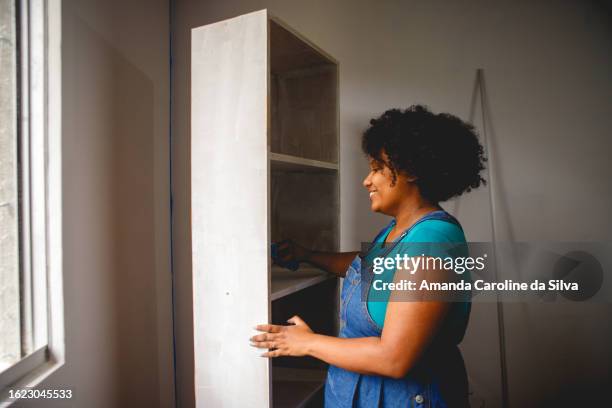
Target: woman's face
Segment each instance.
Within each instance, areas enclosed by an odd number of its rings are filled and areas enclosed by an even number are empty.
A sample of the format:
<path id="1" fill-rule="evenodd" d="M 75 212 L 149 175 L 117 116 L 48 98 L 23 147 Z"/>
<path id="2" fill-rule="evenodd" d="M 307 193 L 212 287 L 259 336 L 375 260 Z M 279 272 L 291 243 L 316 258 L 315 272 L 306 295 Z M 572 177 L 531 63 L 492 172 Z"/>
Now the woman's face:
<path id="1" fill-rule="evenodd" d="M 363 185 L 369 192 L 369 196 L 371 204 L 371 211 L 378 212 L 392 216 L 396 215 L 403 200 L 412 193 L 413 188 L 409 181 L 414 180 L 403 174 L 397 172 L 395 184 L 393 184 L 393 175 L 391 170 L 386 164 L 388 160 L 387 155 L 383 152 L 381 156 L 384 162 L 378 161 L 370 157 L 369 160 L 370 172 L 364 180 Z"/>

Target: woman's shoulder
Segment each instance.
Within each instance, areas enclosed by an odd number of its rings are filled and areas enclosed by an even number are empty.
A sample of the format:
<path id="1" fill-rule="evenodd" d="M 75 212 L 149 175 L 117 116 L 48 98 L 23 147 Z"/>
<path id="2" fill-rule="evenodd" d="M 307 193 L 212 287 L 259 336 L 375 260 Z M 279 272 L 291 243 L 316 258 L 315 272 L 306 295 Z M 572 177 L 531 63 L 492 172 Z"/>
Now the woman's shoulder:
<path id="1" fill-rule="evenodd" d="M 426 220 L 414 226 L 414 227 L 406 237 L 406 241 L 415 242 L 464 242 L 466 241 L 464 233 L 461 227 L 451 222 L 442 220 L 430 219 L 431 220 Z"/>

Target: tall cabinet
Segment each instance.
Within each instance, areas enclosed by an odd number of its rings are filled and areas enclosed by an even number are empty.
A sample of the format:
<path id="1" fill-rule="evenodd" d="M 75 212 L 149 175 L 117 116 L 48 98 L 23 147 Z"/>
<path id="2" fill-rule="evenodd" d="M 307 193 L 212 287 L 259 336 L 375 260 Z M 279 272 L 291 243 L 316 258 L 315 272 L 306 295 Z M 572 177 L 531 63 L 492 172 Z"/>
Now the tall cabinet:
<path id="1" fill-rule="evenodd" d="M 266 322 L 285 324 L 292 315 L 299 315 L 318 333 L 336 334 L 337 330 L 337 278 L 303 263 L 296 272 L 271 264 L 270 243 L 288 238 L 313 249 L 336 251 L 339 246 L 338 62 L 266 11 L 262 10 L 192 30 L 191 79 L 191 209 L 192 237 L 195 394 L 198 407 L 290 407 L 313 406 L 321 395 L 326 366 L 315 359 L 286 357 L 273 359 L 261 358 L 263 350 L 250 347 L 248 338 L 255 334 L 254 326 Z"/>

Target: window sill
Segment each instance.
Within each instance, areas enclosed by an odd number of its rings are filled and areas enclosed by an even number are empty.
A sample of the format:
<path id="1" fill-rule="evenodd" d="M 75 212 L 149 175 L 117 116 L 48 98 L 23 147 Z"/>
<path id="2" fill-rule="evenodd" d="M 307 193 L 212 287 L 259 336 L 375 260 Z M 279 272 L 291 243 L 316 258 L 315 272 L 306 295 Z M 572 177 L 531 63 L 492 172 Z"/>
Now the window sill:
<path id="1" fill-rule="evenodd" d="M 64 365 L 64 361 L 53 358 L 49 354 L 48 346 L 43 346 L 11 367 L 0 373 L 0 408 L 8 407 L 18 400 L 17 398 L 10 398 L 9 392 L 18 390 L 33 389 L 41 383 L 62 366 Z"/>

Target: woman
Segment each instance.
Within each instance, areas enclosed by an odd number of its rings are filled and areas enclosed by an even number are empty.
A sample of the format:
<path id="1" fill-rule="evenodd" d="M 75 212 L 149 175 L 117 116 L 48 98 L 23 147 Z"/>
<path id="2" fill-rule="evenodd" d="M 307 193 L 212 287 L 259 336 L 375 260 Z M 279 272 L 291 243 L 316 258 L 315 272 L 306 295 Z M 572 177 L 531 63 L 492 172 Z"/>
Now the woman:
<path id="1" fill-rule="evenodd" d="M 403 111 L 394 109 L 373 120 L 363 136 L 362 147 L 369 159 L 370 171 L 362 183 L 369 193 L 371 210 L 391 216 L 393 220 L 376 237 L 367 252 L 329 253 L 310 251 L 290 241 L 281 242 L 279 249 L 281 261 L 307 262 L 344 277 L 341 299 L 339 338 L 314 333 L 297 315 L 289 320 L 289 326 L 263 324 L 255 328 L 263 333 L 251 337 L 252 346 L 270 349 L 262 356 L 312 356 L 330 364 L 325 387 L 325 407 L 468 407 L 466 373 L 457 345 L 463 338 L 470 311 L 470 302 L 426 301 L 399 301 L 396 297 L 372 300 L 372 278 L 368 271 L 375 256 L 391 256 L 400 243 L 432 242 L 436 243 L 465 242 L 463 231 L 457 220 L 443 210 L 438 204 L 478 187 L 485 182 L 480 174 L 484 167 L 483 151 L 472 126 L 449 114 L 434 114 L 422 106 L 417 105 Z M 392 272 L 385 279 L 397 280 L 399 274 Z"/>

